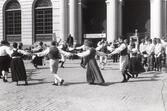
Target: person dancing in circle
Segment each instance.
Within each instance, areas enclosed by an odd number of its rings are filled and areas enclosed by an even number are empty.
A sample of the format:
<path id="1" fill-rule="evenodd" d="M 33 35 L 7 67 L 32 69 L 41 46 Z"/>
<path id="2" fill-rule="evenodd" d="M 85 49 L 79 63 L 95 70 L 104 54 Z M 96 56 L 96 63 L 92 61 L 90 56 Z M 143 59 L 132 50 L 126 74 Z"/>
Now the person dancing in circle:
<path id="1" fill-rule="evenodd" d="M 43 56 L 48 55 L 49 58 L 50 70 L 52 74 L 53 72 L 55 80 L 54 81 L 53 85 L 59 86 L 57 85 L 63 85 L 64 81 L 63 79 L 59 77 L 57 73 L 58 69 L 59 60 L 61 55 L 59 54 L 64 54 L 65 56 L 69 56 L 73 54 L 69 53 L 57 48 L 57 43 L 56 41 L 52 41 L 51 44 L 51 46 L 47 48 L 47 49 L 42 52 L 37 53 L 34 55 L 37 55 L 39 57 Z"/>
<path id="2" fill-rule="evenodd" d="M 11 53 L 11 57 L 12 59 L 10 64 L 11 70 L 12 80 L 14 83 L 15 81 L 17 86 L 19 85 L 18 82 L 19 81 L 23 81 L 21 80 L 25 81 L 25 85 L 28 85 L 26 71 L 24 64 L 23 59 L 22 59 L 24 55 L 31 55 L 31 54 L 23 50 L 19 49 L 18 50 L 18 45 L 15 41 L 13 44 L 13 48 Z"/>
<path id="3" fill-rule="evenodd" d="M 124 38 L 120 37 L 122 38 L 119 38 L 120 46 L 113 51 L 113 52 L 108 55 L 108 56 L 112 56 L 116 54 L 120 54 L 120 61 L 119 59 L 120 63 L 120 70 L 122 74 L 123 78 L 122 83 L 127 82 L 131 76 L 128 72 L 127 70 L 128 66 L 128 49 L 126 43 L 123 41 L 125 41 Z"/>
<path id="4" fill-rule="evenodd" d="M 95 56 L 98 52 L 99 51 L 97 51 L 93 48 L 92 47 L 92 42 L 88 41 L 84 41 L 86 42 L 84 43 L 86 51 L 85 51 L 81 53 L 77 53 L 76 55 L 82 58 L 83 57 L 85 58 L 85 62 L 87 65 L 87 73 L 86 71 L 87 82 L 90 84 L 100 85 L 104 83 L 105 82 L 102 75 L 98 65 L 96 61 Z M 100 52 L 99 53 L 100 55 Z"/>

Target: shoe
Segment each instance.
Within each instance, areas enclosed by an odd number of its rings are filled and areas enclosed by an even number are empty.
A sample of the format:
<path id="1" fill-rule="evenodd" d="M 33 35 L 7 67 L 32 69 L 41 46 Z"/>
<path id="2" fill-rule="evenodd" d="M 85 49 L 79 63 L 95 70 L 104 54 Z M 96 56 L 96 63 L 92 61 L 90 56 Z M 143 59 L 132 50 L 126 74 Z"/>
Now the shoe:
<path id="1" fill-rule="evenodd" d="M 28 84 L 28 82 L 26 80 L 25 83 L 26 87 Z"/>
<path id="2" fill-rule="evenodd" d="M 59 86 L 57 85 L 59 84 L 54 82 L 52 85 Z"/>
<path id="3" fill-rule="evenodd" d="M 120 82 L 122 83 L 127 82 L 127 80 L 125 79 Z"/>
<path id="4" fill-rule="evenodd" d="M 104 68 L 101 68 L 101 70 L 104 70 Z"/>
<path id="5" fill-rule="evenodd" d="M 34 66 L 37 70 L 38 68 L 38 67 L 35 63 Z"/>
<path id="6" fill-rule="evenodd" d="M 81 67 L 85 69 L 86 68 L 84 64 L 80 64 Z"/>
<path id="7" fill-rule="evenodd" d="M 62 68 L 64 68 L 64 66 L 59 66 Z"/>
<path id="8" fill-rule="evenodd" d="M 95 83 L 91 82 L 87 84 L 91 85 L 97 85 Z"/>
<path id="9" fill-rule="evenodd" d="M 3 78 L 3 82 L 8 82 L 7 79 L 6 80 L 4 76 Z"/>
<path id="10" fill-rule="evenodd" d="M 6 78 L 4 82 L 8 82 L 8 80 Z"/>
<path id="11" fill-rule="evenodd" d="M 16 86 L 19 86 L 18 82 L 16 82 Z"/>
<path id="12" fill-rule="evenodd" d="M 63 78 L 60 83 L 60 85 L 63 85 L 64 81 Z"/>
<path id="13" fill-rule="evenodd" d="M 127 81 L 132 77 L 130 73 L 128 71 L 127 74 L 127 80 L 126 78 Z M 134 74 L 133 75 L 134 77 Z"/>

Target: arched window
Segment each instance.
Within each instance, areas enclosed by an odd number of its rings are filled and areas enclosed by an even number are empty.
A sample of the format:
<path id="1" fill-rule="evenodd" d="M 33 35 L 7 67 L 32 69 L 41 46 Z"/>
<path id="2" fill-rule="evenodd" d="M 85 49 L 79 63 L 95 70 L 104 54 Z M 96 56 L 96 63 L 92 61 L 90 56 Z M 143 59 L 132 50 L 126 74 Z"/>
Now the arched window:
<path id="1" fill-rule="evenodd" d="M 21 41 L 21 8 L 19 2 L 16 0 L 12 0 L 6 4 L 5 11 L 5 21 L 4 19 L 5 23 L 5 39 L 12 42 L 14 41 L 18 42 Z"/>
<path id="2" fill-rule="evenodd" d="M 35 4 L 35 17 L 34 15 L 35 19 L 35 41 L 48 41 L 52 40 L 52 4 L 50 0 L 37 0 L 37 2 Z"/>

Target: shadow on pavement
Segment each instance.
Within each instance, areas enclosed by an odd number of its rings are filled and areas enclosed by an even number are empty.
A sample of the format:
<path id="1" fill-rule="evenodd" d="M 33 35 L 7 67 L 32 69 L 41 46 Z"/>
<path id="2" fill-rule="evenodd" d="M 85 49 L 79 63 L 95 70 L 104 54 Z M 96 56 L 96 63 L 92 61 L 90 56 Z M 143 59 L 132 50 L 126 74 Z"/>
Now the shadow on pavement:
<path id="1" fill-rule="evenodd" d="M 148 80 L 130 80 L 127 82 L 154 82 L 162 80 L 160 79 L 151 79 L 151 78 Z"/>
<path id="2" fill-rule="evenodd" d="M 38 82 L 32 83 L 30 82 L 27 84 L 31 86 L 32 85 L 37 85 L 44 84 L 48 84 L 49 83 L 50 84 L 54 82 Z"/>
<path id="3" fill-rule="evenodd" d="M 89 84 L 86 82 L 65 82 L 63 86 L 65 86 L 76 85 L 83 84 Z"/>

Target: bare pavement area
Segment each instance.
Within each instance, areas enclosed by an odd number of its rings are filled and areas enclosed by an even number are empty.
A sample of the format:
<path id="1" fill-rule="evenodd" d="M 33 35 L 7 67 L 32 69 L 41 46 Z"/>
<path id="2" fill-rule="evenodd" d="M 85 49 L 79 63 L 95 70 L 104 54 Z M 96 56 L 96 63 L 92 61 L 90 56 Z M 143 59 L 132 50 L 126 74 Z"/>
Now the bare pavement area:
<path id="1" fill-rule="evenodd" d="M 48 63 L 44 66 L 40 67 L 36 71 L 29 61 L 25 61 L 25 66 L 26 66 L 29 85 L 27 86 L 21 85 L 16 87 L 15 83 L 11 82 L 10 73 L 9 76 L 8 83 L 4 83 L 0 79 L 0 111 L 167 111 L 167 74 L 164 68 L 162 72 L 147 72 L 139 75 L 139 77 L 130 79 L 128 83 L 120 83 L 122 77 L 119 71 L 119 67 L 118 63 L 109 62 L 106 67 L 102 72 L 104 78 L 106 82 L 104 86 L 94 85 L 88 85 L 86 82 L 86 70 L 79 66 L 80 60 L 68 60 L 65 64 L 65 68 L 59 68 L 58 74 L 63 78 L 64 78 L 65 82 L 63 86 L 52 86 L 53 77 L 48 68 Z M 24 82 L 20 82 L 20 84 L 24 84 Z"/>

